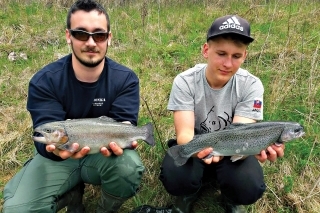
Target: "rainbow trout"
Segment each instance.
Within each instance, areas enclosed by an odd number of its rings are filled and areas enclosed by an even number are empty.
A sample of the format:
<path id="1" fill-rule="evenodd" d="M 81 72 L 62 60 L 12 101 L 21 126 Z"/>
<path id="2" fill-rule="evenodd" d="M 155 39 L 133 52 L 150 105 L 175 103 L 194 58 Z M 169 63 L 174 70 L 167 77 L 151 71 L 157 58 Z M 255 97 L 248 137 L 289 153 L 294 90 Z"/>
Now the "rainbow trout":
<path id="1" fill-rule="evenodd" d="M 273 143 L 279 145 L 283 143 L 300 137 L 304 135 L 303 127 L 299 123 L 293 122 L 274 122 L 263 122 L 242 124 L 238 123 L 231 124 L 226 130 L 219 131 L 197 135 L 187 144 L 174 146 L 168 149 L 168 154 L 173 158 L 176 165 L 180 166 L 186 163 L 189 158 L 196 153 L 208 147 L 212 147 L 213 150 L 206 158 L 214 156 L 232 156 L 231 159 L 233 162 L 242 158 L 242 156 L 259 154 L 263 150 Z"/>
<path id="2" fill-rule="evenodd" d="M 131 148 L 131 142 L 140 139 L 145 141 L 148 145 L 154 146 L 155 144 L 153 133 L 153 127 L 151 123 L 149 123 L 141 127 L 138 127 L 128 124 L 117 122 L 111 118 L 104 116 L 97 118 L 69 119 L 69 120 L 46 123 L 34 129 L 34 132 L 41 134 L 43 136 L 33 136 L 34 141 L 46 144 L 54 144 L 57 148 L 65 150 L 73 151 L 70 145 L 75 142 L 79 144 L 79 150 L 85 146 L 91 147 L 89 154 L 98 153 L 101 147 L 107 147 L 111 141 L 115 142 L 122 148 Z"/>

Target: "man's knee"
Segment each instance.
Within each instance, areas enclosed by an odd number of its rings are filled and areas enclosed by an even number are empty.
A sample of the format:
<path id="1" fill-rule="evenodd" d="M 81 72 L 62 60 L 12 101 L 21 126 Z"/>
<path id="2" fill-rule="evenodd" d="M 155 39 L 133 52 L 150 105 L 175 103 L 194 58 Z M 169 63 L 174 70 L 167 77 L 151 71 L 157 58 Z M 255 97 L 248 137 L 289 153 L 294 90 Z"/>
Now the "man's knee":
<path id="1" fill-rule="evenodd" d="M 112 168 L 107 168 L 108 172 L 104 173 L 105 174 L 102 178 L 102 187 L 104 191 L 108 193 L 117 197 L 127 198 L 133 196 L 136 192 L 140 184 L 141 180 L 143 174 L 145 169 L 140 158 L 137 153 L 133 150 L 125 150 L 122 156 L 116 156 L 116 161 Z"/>
<path id="2" fill-rule="evenodd" d="M 231 200 L 236 204 L 241 205 L 249 205 L 254 203 L 259 199 L 261 198 L 266 189 L 266 186 L 263 180 L 258 181 L 256 180 L 250 180 L 250 178 L 249 178 L 245 181 L 240 181 L 234 182 L 236 181 L 231 182 L 227 185 L 226 185 L 221 188 L 222 192 L 225 196 Z"/>
<path id="3" fill-rule="evenodd" d="M 47 203 L 35 202 L 21 203 L 20 204 L 18 200 L 11 199 L 13 200 L 8 200 L 4 202 L 2 213 L 9 213 L 26 212 L 24 213 L 31 212 L 52 213 L 56 212 L 56 208 L 55 203 Z"/>
<path id="4" fill-rule="evenodd" d="M 161 170 L 159 177 L 159 179 L 162 183 L 167 192 L 172 195 L 177 196 L 188 195 L 193 194 L 198 191 L 198 190 L 201 186 L 201 182 L 202 176 L 201 172 L 194 172 L 194 168 L 189 168 L 190 165 L 187 164 L 180 167 L 176 167 L 173 163 L 167 162 L 162 165 Z M 169 158 L 167 155 L 165 158 Z"/>
<path id="5" fill-rule="evenodd" d="M 265 183 L 263 181 L 262 183 L 249 186 L 245 191 L 239 193 L 235 202 L 243 205 L 247 205 L 255 203 L 258 199 L 260 199 L 265 191 L 266 187 Z"/>

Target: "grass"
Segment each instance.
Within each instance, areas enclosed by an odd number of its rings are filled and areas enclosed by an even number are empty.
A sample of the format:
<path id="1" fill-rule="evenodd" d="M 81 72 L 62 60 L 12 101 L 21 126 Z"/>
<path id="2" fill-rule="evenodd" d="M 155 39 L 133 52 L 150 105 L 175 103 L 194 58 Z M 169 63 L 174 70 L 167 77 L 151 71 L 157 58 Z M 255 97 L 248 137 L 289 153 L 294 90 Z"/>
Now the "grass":
<path id="1" fill-rule="evenodd" d="M 177 74 L 199 63 L 206 63 L 200 53 L 207 29 L 216 17 L 227 14 L 238 14 L 252 22 L 252 33 L 255 40 L 249 47 L 249 54 L 243 67 L 260 77 L 265 86 L 265 120 L 290 120 L 300 122 L 306 128 L 306 134 L 303 138 L 287 144 L 285 157 L 274 163 L 267 162 L 263 164 L 267 190 L 262 199 L 247 208 L 249 212 L 270 213 L 320 213 L 320 172 L 319 168 L 320 152 L 320 103 L 319 37 L 320 27 L 317 18 L 320 14 L 320 2 L 315 0 L 275 0 L 211 1 L 182 0 L 148 1 L 144 0 L 128 1 L 102 1 L 109 12 L 113 37 L 112 45 L 108 52 L 108 56 L 133 69 L 141 80 L 141 105 L 139 117 L 140 125 L 152 120 L 158 129 L 156 147 L 151 148 L 142 144 L 137 148 L 147 169 L 138 194 L 123 205 L 120 212 L 128 212 L 139 205 L 146 204 L 157 206 L 166 206 L 172 204 L 174 198 L 167 194 L 158 179 L 159 168 L 166 149 L 165 140 L 174 137 L 172 114 L 165 110 L 173 79 Z M 20 169 L 23 163 L 34 154 L 31 136 L 32 129 L 30 117 L 25 108 L 28 82 L 32 75 L 45 65 L 70 52 L 65 42 L 65 17 L 71 2 L 60 0 L 35 1 L 21 0 L 2 0 L 0 4 L 0 30 L 0 200 L 0 210 L 3 202 L 2 190 L 7 181 Z M 221 212 L 218 198 L 219 193 L 212 184 L 207 184 L 199 200 L 194 206 L 194 212 Z M 93 212 L 99 191 L 97 186 L 87 186 L 84 202 L 89 212 Z M 11 52 L 27 54 L 27 60 L 20 58 L 10 62 L 7 57 Z"/>

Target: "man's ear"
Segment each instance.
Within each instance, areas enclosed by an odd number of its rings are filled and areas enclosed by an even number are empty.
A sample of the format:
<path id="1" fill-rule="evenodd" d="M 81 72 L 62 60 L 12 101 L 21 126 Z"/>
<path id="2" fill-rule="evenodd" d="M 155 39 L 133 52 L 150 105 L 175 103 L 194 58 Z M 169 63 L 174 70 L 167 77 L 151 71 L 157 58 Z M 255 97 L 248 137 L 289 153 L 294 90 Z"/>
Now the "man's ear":
<path id="1" fill-rule="evenodd" d="M 207 42 L 203 45 L 202 50 L 202 54 L 204 58 L 208 58 L 208 54 L 209 44 Z"/>
<path id="2" fill-rule="evenodd" d="M 111 30 L 109 33 L 108 41 L 107 42 L 108 46 L 112 45 L 111 44 L 112 36 Z"/>
<path id="3" fill-rule="evenodd" d="M 66 38 L 67 44 L 71 44 L 71 38 L 69 37 L 71 37 L 70 33 L 68 29 L 66 29 Z"/>
<path id="4" fill-rule="evenodd" d="M 242 59 L 242 64 L 244 62 L 247 56 L 247 50 L 246 50 Z"/>

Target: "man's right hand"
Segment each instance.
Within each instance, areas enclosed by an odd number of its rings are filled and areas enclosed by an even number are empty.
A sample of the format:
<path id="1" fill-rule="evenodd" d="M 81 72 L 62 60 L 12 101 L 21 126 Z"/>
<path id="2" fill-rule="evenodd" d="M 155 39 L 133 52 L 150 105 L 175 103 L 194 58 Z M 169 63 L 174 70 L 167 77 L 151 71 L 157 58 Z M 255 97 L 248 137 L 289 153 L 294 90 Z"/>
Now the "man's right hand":
<path id="1" fill-rule="evenodd" d="M 62 150 L 55 147 L 55 145 L 51 145 L 46 145 L 46 150 L 47 152 L 51 152 L 63 159 L 71 158 L 78 159 L 83 157 L 87 155 L 90 150 L 90 148 L 86 146 L 84 147 L 80 150 L 76 152 L 71 152 L 67 150 Z M 78 150 L 80 144 L 74 143 L 70 146 L 72 146 L 72 150 Z"/>
<path id="2" fill-rule="evenodd" d="M 207 159 L 203 159 L 206 157 L 213 151 L 213 148 L 209 147 L 211 148 L 207 148 L 201 151 L 197 154 L 197 157 L 201 159 L 207 164 L 216 163 L 220 161 L 222 158 L 223 160 L 223 156 L 213 156 Z"/>

